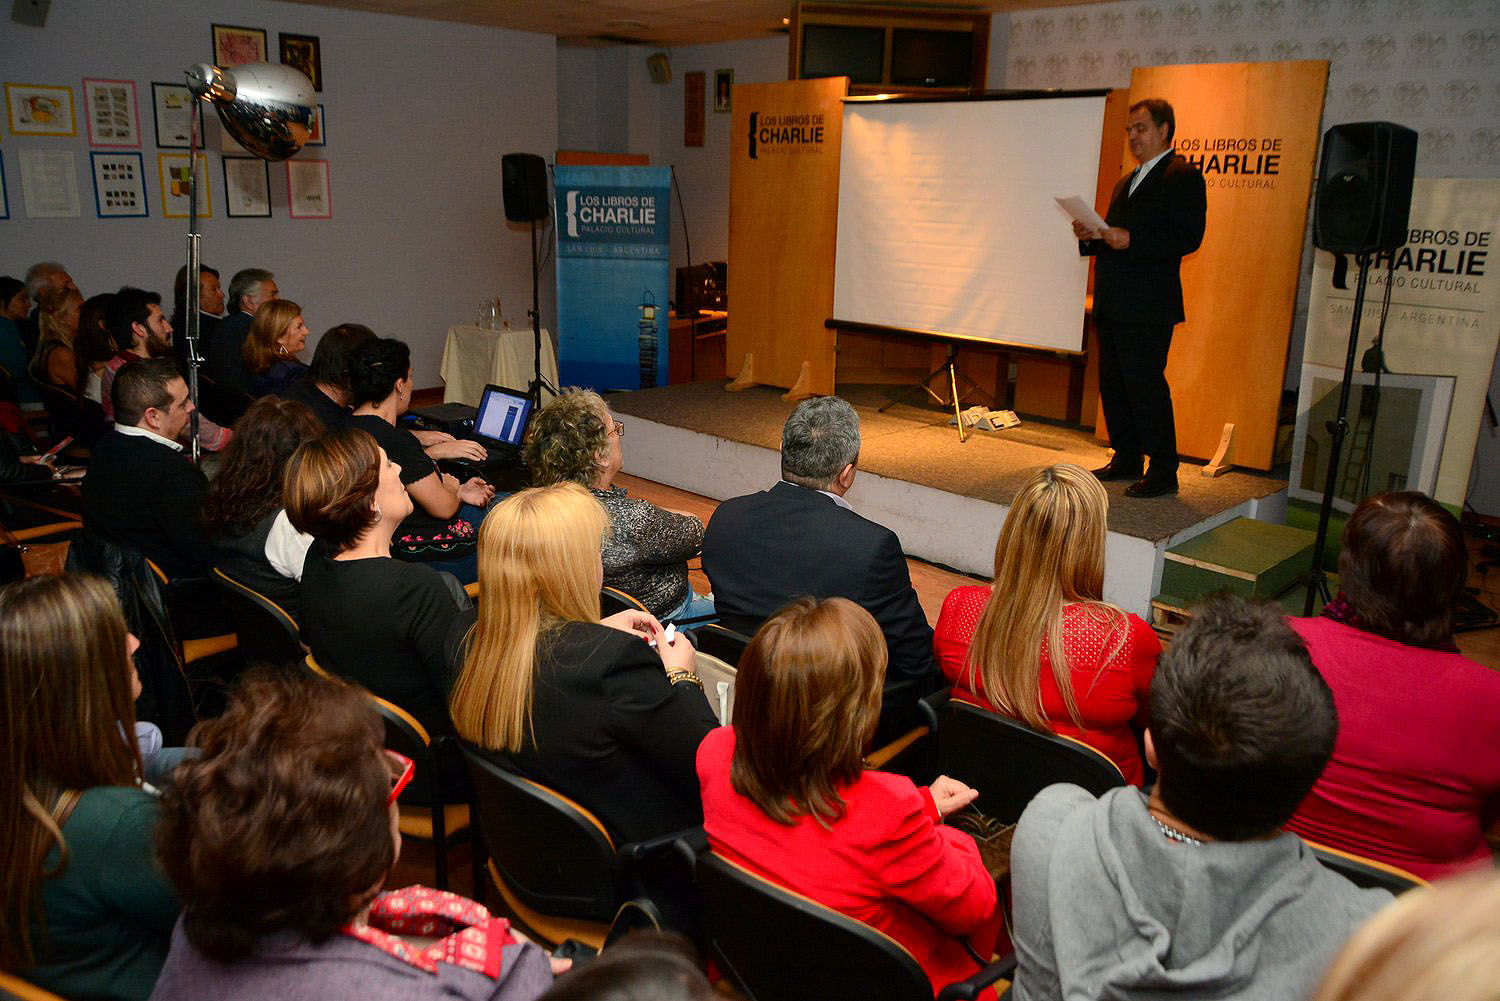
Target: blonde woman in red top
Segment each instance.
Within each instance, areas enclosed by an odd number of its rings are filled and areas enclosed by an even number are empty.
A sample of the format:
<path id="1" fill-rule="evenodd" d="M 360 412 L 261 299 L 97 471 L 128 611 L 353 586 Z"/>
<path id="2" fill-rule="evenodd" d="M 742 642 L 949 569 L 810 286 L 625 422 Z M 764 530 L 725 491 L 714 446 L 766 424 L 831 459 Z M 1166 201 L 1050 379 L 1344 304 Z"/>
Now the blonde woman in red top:
<path id="1" fill-rule="evenodd" d="M 946 597 L 935 631 L 934 649 L 941 670 L 954 685 L 953 695 L 1009 715 L 1039 730 L 1080 739 L 1115 761 L 1129 784 L 1142 785 L 1145 771 L 1134 733 L 1144 727 L 1148 692 L 1162 646 L 1150 627 L 1140 618 L 1102 600 L 1108 495 L 1096 477 L 1075 464 L 1059 464 L 1036 472 L 1018 491 L 997 543 L 993 586 L 958 587 Z"/>

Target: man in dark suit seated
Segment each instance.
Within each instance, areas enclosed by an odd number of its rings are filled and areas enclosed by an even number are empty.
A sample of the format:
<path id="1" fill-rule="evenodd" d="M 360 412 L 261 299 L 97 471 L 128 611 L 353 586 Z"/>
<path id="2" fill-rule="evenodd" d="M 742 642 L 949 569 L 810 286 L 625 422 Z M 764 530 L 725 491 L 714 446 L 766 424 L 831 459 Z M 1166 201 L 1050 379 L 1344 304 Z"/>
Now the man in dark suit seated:
<path id="1" fill-rule="evenodd" d="M 82 488 L 84 529 L 119 546 L 139 551 L 171 577 L 207 575 L 213 556 L 198 519 L 207 482 L 199 470 L 184 456 L 179 441 L 193 410 L 185 381 L 171 356 L 131 361 L 118 370 L 111 387 L 116 419 L 115 429 L 100 439 L 93 450 Z"/>
<path id="2" fill-rule="evenodd" d="M 851 406 L 839 397 L 805 399 L 784 424 L 781 454 L 782 480 L 767 491 L 724 501 L 708 522 L 702 549 L 702 566 L 711 583 L 722 624 L 748 635 L 787 601 L 799 596 L 848 598 L 868 610 L 882 629 L 890 653 L 878 741 L 894 737 L 916 723 L 915 701 L 943 685 L 933 659 L 933 634 L 913 588 L 900 542 L 894 532 L 855 513 L 844 497 L 854 482 L 860 446 L 859 418 Z"/>
<path id="3" fill-rule="evenodd" d="M 227 299 L 228 314 L 205 339 L 201 347 L 206 360 L 206 373 L 217 383 L 253 395 L 248 374 L 242 356 L 242 349 L 254 316 L 260 305 L 279 297 L 279 289 L 270 270 L 247 268 L 235 273 L 230 280 Z"/>
<path id="4" fill-rule="evenodd" d="M 1131 105 L 1126 127 L 1129 148 L 1140 166 L 1116 184 L 1105 220 L 1108 228 L 1097 232 L 1077 221 L 1072 225 L 1082 254 L 1096 257 L 1093 312 L 1099 341 L 1099 389 L 1114 455 L 1107 465 L 1095 471 L 1101 480 L 1133 480 L 1126 495 L 1145 498 L 1176 494 L 1178 462 L 1173 409 L 1165 371 L 1174 326 L 1185 318 L 1179 268 L 1182 257 L 1198 249 L 1205 231 L 1206 185 L 1199 170 L 1172 149 L 1176 118 L 1169 102 L 1152 98 Z M 1151 463 L 1142 478 L 1143 460 L 1148 456 Z"/>

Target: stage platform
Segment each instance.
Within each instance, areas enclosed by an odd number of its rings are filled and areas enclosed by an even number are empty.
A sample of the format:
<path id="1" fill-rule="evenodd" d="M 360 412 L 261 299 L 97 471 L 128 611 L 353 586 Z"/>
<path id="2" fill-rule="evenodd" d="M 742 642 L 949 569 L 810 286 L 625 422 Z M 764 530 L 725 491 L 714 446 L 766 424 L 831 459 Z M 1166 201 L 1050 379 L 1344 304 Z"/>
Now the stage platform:
<path id="1" fill-rule="evenodd" d="M 1035 469 L 1065 460 L 1091 468 L 1104 464 L 1105 451 L 1089 431 L 1032 421 L 1003 432 L 975 432 L 961 444 L 944 411 L 900 403 L 883 415 L 877 409 L 901 390 L 892 386 L 846 385 L 838 390 L 860 412 L 862 437 L 860 472 L 847 498 L 858 512 L 895 530 L 907 554 L 987 578 L 992 573 L 994 546 L 1014 491 Z M 781 401 L 782 390 L 759 386 L 739 393 L 726 393 L 724 380 L 610 394 L 609 405 L 626 425 L 625 472 L 720 500 L 768 488 L 778 480 L 780 431 L 794 405 Z M 1286 479 L 1240 470 L 1215 479 L 1200 477 L 1197 464 L 1183 463 L 1177 497 L 1140 500 L 1123 496 L 1125 483 L 1106 484 L 1110 494 L 1105 598 L 1146 617 L 1160 580 L 1165 549 L 1241 515 L 1280 523 L 1285 513 Z"/>

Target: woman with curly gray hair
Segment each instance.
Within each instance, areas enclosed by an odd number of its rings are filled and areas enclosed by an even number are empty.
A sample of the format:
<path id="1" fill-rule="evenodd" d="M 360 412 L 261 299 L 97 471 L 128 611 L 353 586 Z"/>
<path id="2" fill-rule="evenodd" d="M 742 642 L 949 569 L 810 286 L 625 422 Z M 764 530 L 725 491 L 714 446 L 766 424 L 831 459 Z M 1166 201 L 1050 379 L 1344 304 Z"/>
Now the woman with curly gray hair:
<path id="1" fill-rule="evenodd" d="M 611 530 L 603 549 L 604 583 L 638 599 L 662 621 L 713 616 L 712 596 L 697 595 L 689 587 L 687 561 L 700 553 L 704 529 L 702 521 L 691 514 L 663 509 L 643 499 L 632 498 L 613 481 L 622 468 L 621 440 L 624 428 L 596 392 L 571 387 L 547 404 L 534 418 L 524 451 L 534 485 L 541 486 L 573 481 L 589 489 L 609 513 Z"/>

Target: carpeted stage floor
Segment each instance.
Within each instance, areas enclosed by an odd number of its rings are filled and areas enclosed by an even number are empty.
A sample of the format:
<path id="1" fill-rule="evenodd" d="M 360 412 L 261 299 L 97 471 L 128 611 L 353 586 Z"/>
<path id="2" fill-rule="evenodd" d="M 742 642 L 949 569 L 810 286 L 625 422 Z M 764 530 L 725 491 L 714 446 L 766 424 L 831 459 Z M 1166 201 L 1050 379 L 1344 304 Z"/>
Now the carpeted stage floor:
<path id="1" fill-rule="evenodd" d="M 974 432 L 963 445 L 948 422 L 952 412 L 903 403 L 880 415 L 877 408 L 902 391 L 900 386 L 842 385 L 837 389 L 860 413 L 862 425 L 861 468 L 876 474 L 1008 506 L 1016 489 L 1036 468 L 1067 460 L 1091 468 L 1104 464 L 1106 452 L 1089 431 L 1027 420 L 1019 427 L 1001 432 Z M 636 417 L 773 450 L 779 449 L 781 427 L 794 405 L 780 400 L 783 390 L 760 386 L 738 393 L 726 393 L 724 380 L 610 394 L 609 405 L 621 418 Z M 1199 464 L 1182 464 L 1178 496 L 1143 500 L 1124 497 L 1125 483 L 1106 484 L 1111 495 L 1109 530 L 1150 541 L 1162 540 L 1249 499 L 1265 497 L 1285 488 L 1286 478 L 1237 470 L 1213 480 L 1199 476 Z"/>

